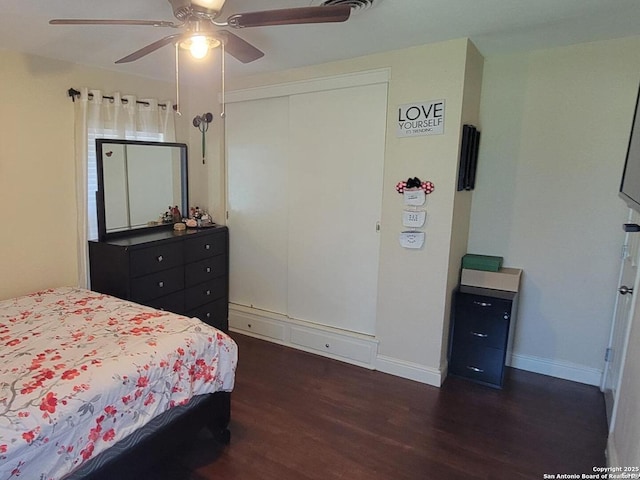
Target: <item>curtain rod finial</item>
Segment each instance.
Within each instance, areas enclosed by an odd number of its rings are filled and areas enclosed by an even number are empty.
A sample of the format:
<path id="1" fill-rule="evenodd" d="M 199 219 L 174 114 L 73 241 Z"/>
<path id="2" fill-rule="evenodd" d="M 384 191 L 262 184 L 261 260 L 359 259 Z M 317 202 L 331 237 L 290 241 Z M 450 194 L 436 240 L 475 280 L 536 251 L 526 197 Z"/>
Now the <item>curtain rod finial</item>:
<path id="1" fill-rule="evenodd" d="M 69 88 L 67 92 L 69 97 L 71 97 L 73 102 L 75 102 L 75 97 L 80 95 L 81 93 L 80 91 L 76 90 L 73 88 Z"/>

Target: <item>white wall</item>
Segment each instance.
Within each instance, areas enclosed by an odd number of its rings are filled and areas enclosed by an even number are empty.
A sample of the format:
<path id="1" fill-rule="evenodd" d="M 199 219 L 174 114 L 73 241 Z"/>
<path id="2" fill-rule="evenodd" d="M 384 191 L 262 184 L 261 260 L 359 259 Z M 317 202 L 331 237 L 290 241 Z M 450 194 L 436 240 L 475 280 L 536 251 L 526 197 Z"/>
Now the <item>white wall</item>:
<path id="1" fill-rule="evenodd" d="M 0 50 L 0 62 L 2 69 L 0 76 L 0 201 L 3 209 L 0 243 L 0 300 L 43 288 L 77 284 L 77 261 L 75 180 L 73 127 L 74 117 L 73 103 L 66 93 L 69 88 L 87 87 L 165 99 L 174 99 L 174 85 L 155 81 L 38 57 Z M 178 138 L 183 138 L 184 126 L 179 123 L 177 127 Z"/>
<path id="2" fill-rule="evenodd" d="M 481 108 L 482 134 L 476 188 L 474 192 L 469 247 L 469 252 L 505 256 L 505 265 L 524 269 L 516 331 L 513 366 L 594 384 L 599 384 L 616 293 L 623 222 L 628 211 L 617 195 L 623 166 L 640 74 L 640 36 L 624 39 L 537 51 L 522 55 L 489 57 L 485 63 Z"/>

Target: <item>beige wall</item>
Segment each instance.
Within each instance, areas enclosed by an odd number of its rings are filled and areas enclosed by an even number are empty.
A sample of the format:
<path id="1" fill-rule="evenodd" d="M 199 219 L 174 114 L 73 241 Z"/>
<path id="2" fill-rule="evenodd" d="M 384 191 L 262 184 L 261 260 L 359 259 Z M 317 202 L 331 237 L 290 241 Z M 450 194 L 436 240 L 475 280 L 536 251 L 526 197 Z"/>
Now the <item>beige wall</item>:
<path id="1" fill-rule="evenodd" d="M 74 117 L 73 103 L 66 93 L 70 87 L 78 88 L 84 86 L 101 89 L 106 92 L 119 92 L 174 100 L 175 96 L 173 85 L 47 59 L 0 50 L 2 69 L 0 76 L 0 200 L 4 212 L 0 238 L 0 299 L 22 294 L 42 288 L 77 284 L 77 260 L 75 180 L 73 127 Z M 184 125 L 179 125 L 176 132 L 179 137 L 185 130 Z"/>
<path id="2" fill-rule="evenodd" d="M 224 183 L 224 170 L 220 164 L 221 139 L 223 138 L 223 122 L 219 96 L 221 80 L 220 50 L 215 50 L 202 62 L 181 62 L 181 75 L 182 79 L 181 100 L 184 109 L 182 121 L 187 124 L 184 141 L 189 144 L 189 168 L 190 202 L 192 206 L 199 206 L 205 209 L 214 216 L 214 221 L 221 224 L 225 224 L 224 211 L 225 200 Z M 202 162 L 202 134 L 198 129 L 192 126 L 193 117 L 211 112 L 214 118 L 205 135 L 205 163 Z"/>
<path id="3" fill-rule="evenodd" d="M 446 336 L 449 291 L 456 282 L 458 273 L 450 270 L 452 226 L 461 126 L 463 93 L 465 78 L 476 84 L 468 92 L 478 105 L 482 58 L 466 39 L 446 42 L 294 70 L 235 80 L 230 89 L 241 89 L 382 68 L 391 68 L 391 80 L 389 84 L 387 137 L 386 142 L 376 337 L 380 342 L 378 369 L 411 376 L 422 381 L 439 384 L 443 351 L 443 340 Z M 396 182 L 415 176 L 434 182 L 436 191 L 427 200 L 426 244 L 422 250 L 406 250 L 399 245 L 398 235 L 403 229 L 401 220 L 402 198 L 395 190 Z M 408 102 L 446 99 L 445 135 L 397 138 L 395 121 L 398 106 Z M 455 232 L 466 234 L 467 226 L 463 218 Z M 463 249 L 456 243 L 455 256 Z M 451 261 L 459 266 L 459 256 Z M 468 56 L 473 59 L 467 65 Z"/>
<path id="4" fill-rule="evenodd" d="M 640 76 L 640 36 L 623 39 L 577 45 L 510 56 L 490 57 L 485 62 L 481 109 L 482 136 L 476 188 L 474 192 L 469 247 L 470 252 L 505 256 L 505 265 L 524 268 L 515 340 L 513 366 L 598 385 L 603 366 L 616 292 L 626 207 L 617 196 Z"/>

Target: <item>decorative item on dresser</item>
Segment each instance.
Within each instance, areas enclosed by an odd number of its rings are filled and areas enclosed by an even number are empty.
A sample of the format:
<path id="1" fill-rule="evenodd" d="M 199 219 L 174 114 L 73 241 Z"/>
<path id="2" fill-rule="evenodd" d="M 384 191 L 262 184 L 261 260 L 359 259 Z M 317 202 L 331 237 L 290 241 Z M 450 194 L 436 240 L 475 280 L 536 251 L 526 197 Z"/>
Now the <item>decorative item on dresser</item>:
<path id="1" fill-rule="evenodd" d="M 89 241 L 89 252 L 91 288 L 96 291 L 157 308 L 197 318 L 223 331 L 228 331 L 228 227 L 217 225 L 208 229 L 179 231 L 168 229 L 140 232 L 101 241 Z"/>

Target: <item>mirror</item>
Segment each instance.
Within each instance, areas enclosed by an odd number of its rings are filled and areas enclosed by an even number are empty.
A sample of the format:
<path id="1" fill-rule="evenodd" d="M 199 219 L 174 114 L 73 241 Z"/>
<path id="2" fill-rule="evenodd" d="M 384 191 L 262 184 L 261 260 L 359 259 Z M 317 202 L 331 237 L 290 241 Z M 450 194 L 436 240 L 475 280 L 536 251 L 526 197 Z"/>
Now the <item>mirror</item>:
<path id="1" fill-rule="evenodd" d="M 187 158 L 187 145 L 181 143 L 155 142 L 109 139 L 96 139 L 96 151 L 98 186 L 96 195 L 99 241 L 135 230 L 173 226 L 173 221 L 162 221 L 162 215 L 171 207 L 177 206 L 183 215 L 187 215 L 188 201 Z"/>

